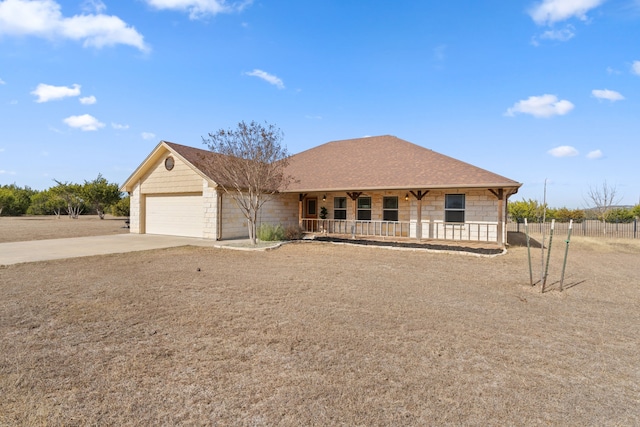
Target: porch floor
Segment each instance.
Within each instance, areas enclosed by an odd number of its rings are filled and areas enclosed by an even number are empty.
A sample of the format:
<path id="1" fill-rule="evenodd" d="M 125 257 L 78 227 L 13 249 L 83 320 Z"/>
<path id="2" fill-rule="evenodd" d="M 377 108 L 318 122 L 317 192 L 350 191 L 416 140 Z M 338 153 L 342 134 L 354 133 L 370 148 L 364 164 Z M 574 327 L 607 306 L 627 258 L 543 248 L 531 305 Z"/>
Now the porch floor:
<path id="1" fill-rule="evenodd" d="M 364 236 L 357 236 L 353 239 L 350 234 L 342 234 L 326 233 L 328 234 L 305 232 L 305 238 L 319 241 L 378 246 L 398 247 L 403 248 L 424 249 L 448 251 L 456 251 L 488 255 L 493 255 L 502 253 L 503 251 L 496 242 L 470 241 L 448 240 L 424 239 L 419 241 L 413 238 L 396 237 Z"/>

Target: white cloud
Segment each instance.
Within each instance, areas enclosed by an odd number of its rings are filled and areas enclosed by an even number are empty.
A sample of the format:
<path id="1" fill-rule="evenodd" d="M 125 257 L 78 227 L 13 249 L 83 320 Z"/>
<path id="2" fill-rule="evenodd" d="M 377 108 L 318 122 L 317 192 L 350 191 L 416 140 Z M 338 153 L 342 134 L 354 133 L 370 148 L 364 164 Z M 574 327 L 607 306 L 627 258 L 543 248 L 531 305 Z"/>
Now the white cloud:
<path id="1" fill-rule="evenodd" d="M 2 170 L 0 170 L 0 175 L 16 175 L 16 172 L 12 171 Z"/>
<path id="2" fill-rule="evenodd" d="M 80 103 L 84 105 L 92 105 L 96 103 L 97 101 L 96 97 L 94 96 L 90 96 L 86 97 L 83 97 L 79 99 Z"/>
<path id="3" fill-rule="evenodd" d="M 592 90 L 592 95 L 597 98 L 599 99 L 603 99 L 608 100 L 612 102 L 616 101 L 623 100 L 626 98 L 621 94 L 619 92 L 606 89 L 600 90 L 594 90 L 596 89 Z"/>
<path id="4" fill-rule="evenodd" d="M 558 146 L 548 151 L 548 153 L 555 157 L 573 157 L 578 155 L 579 154 L 578 150 L 571 146 Z"/>
<path id="5" fill-rule="evenodd" d="M 62 99 L 66 97 L 74 97 L 80 95 L 80 90 L 81 86 L 77 84 L 73 84 L 72 87 L 62 86 L 54 86 L 40 83 L 37 87 L 31 94 L 37 96 L 38 98 L 35 102 L 39 103 L 48 102 L 48 101 Z"/>
<path id="6" fill-rule="evenodd" d="M 7 83 L 0 78 L 0 85 L 3 85 Z"/>
<path id="7" fill-rule="evenodd" d="M 518 101 L 514 106 L 508 109 L 505 113 L 506 116 L 514 116 L 518 113 L 533 115 L 535 117 L 545 118 L 557 115 L 564 115 L 568 113 L 574 108 L 574 104 L 566 100 L 560 100 L 554 95 L 545 94 L 541 96 L 532 96 L 525 100 Z"/>
<path id="8" fill-rule="evenodd" d="M 640 75 L 640 61 L 634 61 L 632 65 L 632 73 L 638 75 Z"/>
<path id="9" fill-rule="evenodd" d="M 78 128 L 84 131 L 94 131 L 104 127 L 106 125 L 99 121 L 94 117 L 88 114 L 77 116 L 71 116 L 63 120 L 64 123 L 73 128 Z"/>
<path id="10" fill-rule="evenodd" d="M 252 72 L 248 72 L 244 73 L 244 75 L 257 77 L 275 86 L 279 89 L 284 89 L 285 87 L 283 81 L 279 78 L 264 71 L 255 68 Z"/>
<path id="11" fill-rule="evenodd" d="M 603 157 L 604 156 L 603 152 L 599 149 L 595 149 L 597 150 L 590 151 L 587 155 L 586 157 L 590 159 L 598 159 Z"/>
<path id="12" fill-rule="evenodd" d="M 0 35 L 23 36 L 35 36 L 50 39 L 69 39 L 83 42 L 84 47 L 92 46 L 98 48 L 120 44 L 130 45 L 142 51 L 148 50 L 142 35 L 136 31 L 134 27 L 128 25 L 118 17 L 101 14 L 84 14 L 71 17 L 64 17 L 61 12 L 61 6 L 54 0 L 6 0 L 0 3 Z M 94 9 L 101 10 L 100 2 L 93 2 Z"/>
<path id="13" fill-rule="evenodd" d="M 172 10 L 185 11 L 189 12 L 190 19 L 196 19 L 208 16 L 212 16 L 222 13 L 230 13 L 242 10 L 253 2 L 250 0 L 238 1 L 229 3 L 225 0 L 146 0 L 147 4 L 157 9 L 163 10 L 165 9 Z"/>
<path id="14" fill-rule="evenodd" d="M 83 11 L 87 13 L 91 13 L 94 12 L 99 14 L 103 12 L 107 9 L 106 5 L 100 0 L 86 0 L 82 3 L 81 7 Z"/>
<path id="15" fill-rule="evenodd" d="M 540 39 L 562 41 L 567 41 L 575 36 L 574 27 L 569 25 L 563 29 L 557 30 L 548 30 L 544 32 L 540 35 Z"/>
<path id="16" fill-rule="evenodd" d="M 120 130 L 125 130 L 129 129 L 129 125 L 126 125 L 115 123 L 112 122 L 111 125 L 113 129 Z"/>
<path id="17" fill-rule="evenodd" d="M 550 25 L 556 22 L 564 21 L 571 18 L 577 18 L 583 21 L 587 19 L 586 13 L 591 10 L 601 5 L 605 0 L 545 0 L 535 5 L 527 11 L 536 24 L 541 25 Z"/>
<path id="18" fill-rule="evenodd" d="M 154 133 L 148 132 L 142 132 L 141 135 L 142 138 L 146 140 L 151 140 L 156 138 L 156 136 Z"/>
<path id="19" fill-rule="evenodd" d="M 621 74 L 621 72 L 611 67 L 607 67 L 606 72 L 607 70 L 607 74 L 612 75 L 617 75 Z"/>
<path id="20" fill-rule="evenodd" d="M 0 148 L 0 152 L 4 152 L 5 150 L 5 148 Z"/>

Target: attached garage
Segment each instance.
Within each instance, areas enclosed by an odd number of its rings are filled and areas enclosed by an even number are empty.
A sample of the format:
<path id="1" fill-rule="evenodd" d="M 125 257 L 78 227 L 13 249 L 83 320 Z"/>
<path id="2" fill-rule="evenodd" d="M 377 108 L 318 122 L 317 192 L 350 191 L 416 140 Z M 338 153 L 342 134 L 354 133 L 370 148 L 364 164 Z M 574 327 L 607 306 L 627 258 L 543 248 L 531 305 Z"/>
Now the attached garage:
<path id="1" fill-rule="evenodd" d="M 145 212 L 145 231 L 149 234 L 156 234 L 202 238 L 204 234 L 204 217 L 203 198 L 202 194 L 184 194 L 182 195 L 146 195 Z"/>

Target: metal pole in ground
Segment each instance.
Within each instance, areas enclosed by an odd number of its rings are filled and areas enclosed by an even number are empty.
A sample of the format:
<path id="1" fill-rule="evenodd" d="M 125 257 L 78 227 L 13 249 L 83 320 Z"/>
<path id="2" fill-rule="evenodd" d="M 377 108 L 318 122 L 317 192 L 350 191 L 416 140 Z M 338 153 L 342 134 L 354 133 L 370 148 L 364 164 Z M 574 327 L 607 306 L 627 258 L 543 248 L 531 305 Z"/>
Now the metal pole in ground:
<path id="1" fill-rule="evenodd" d="M 564 291 L 563 290 L 563 285 L 565 273 L 567 259 L 570 241 L 572 230 L 572 224 L 573 220 L 571 219 L 569 224 L 568 235 L 566 242 L 566 246 L 564 258 L 562 271 L 560 285 L 560 292 Z"/>
<path id="2" fill-rule="evenodd" d="M 546 219 L 546 188 L 547 180 L 545 177 L 544 186 L 543 201 L 542 210 L 543 208 L 542 215 L 542 222 L 541 226 L 542 238 L 541 247 L 540 282 L 543 283 L 545 276 L 544 270 L 545 258 L 545 241 Z"/>
<path id="3" fill-rule="evenodd" d="M 549 265 L 550 257 L 551 250 L 555 223 L 555 219 L 552 219 L 549 240 L 549 247 L 547 251 L 547 256 L 546 265 L 544 273 L 541 292 L 544 292 L 545 287 L 548 274 Z"/>
<path id="4" fill-rule="evenodd" d="M 530 285 L 533 286 L 532 269 L 532 264 L 530 248 L 530 238 L 528 230 L 528 225 L 527 218 L 524 218 L 525 230 L 527 248 L 528 258 L 529 273 L 530 279 Z"/>

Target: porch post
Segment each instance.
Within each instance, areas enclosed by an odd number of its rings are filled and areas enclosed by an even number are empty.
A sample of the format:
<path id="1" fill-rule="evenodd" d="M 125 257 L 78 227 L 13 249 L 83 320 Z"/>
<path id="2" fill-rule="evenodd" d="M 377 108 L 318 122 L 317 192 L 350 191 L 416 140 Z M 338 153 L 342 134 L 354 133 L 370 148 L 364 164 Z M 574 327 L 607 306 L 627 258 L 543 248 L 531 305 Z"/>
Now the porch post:
<path id="1" fill-rule="evenodd" d="M 346 193 L 352 200 L 354 202 L 353 207 L 353 231 L 352 236 L 355 232 L 357 217 L 357 200 L 362 194 L 362 192 L 346 192 Z"/>
<path id="2" fill-rule="evenodd" d="M 422 238 L 422 201 L 420 197 L 418 200 L 417 198 L 417 212 L 416 219 L 417 217 L 416 236 L 417 240 L 420 241 Z"/>
<path id="3" fill-rule="evenodd" d="M 423 191 L 418 189 L 417 195 L 413 190 L 409 192 L 416 198 L 417 202 L 417 213 L 416 217 L 417 221 L 416 228 L 416 238 L 419 242 L 422 238 L 422 198 L 430 191 L 428 190 Z"/>
<path id="4" fill-rule="evenodd" d="M 305 196 L 305 194 L 301 193 L 299 193 L 299 204 L 298 209 L 299 227 L 302 228 L 303 226 L 303 200 Z"/>
<path id="5" fill-rule="evenodd" d="M 498 201 L 498 210 L 497 243 L 500 248 L 504 248 L 505 246 L 503 232 L 504 234 L 504 205 L 505 207 L 504 200 L 504 193 L 505 195 L 504 189 L 493 190 L 492 188 L 488 190 L 497 197 Z"/>

